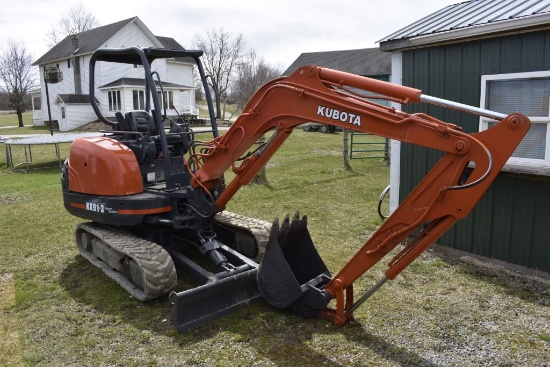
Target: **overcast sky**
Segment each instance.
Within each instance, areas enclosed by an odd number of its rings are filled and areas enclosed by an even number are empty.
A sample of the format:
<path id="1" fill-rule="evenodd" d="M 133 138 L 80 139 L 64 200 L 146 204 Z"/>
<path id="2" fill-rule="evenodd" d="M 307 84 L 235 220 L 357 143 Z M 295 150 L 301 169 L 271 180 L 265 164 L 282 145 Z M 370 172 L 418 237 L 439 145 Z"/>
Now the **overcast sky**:
<path id="1" fill-rule="evenodd" d="M 256 51 L 257 56 L 263 58 L 271 65 L 286 69 L 301 53 L 378 47 L 376 41 L 448 5 L 461 2 L 463 0 L 331 0 L 282 0 L 265 2 L 260 0 L 168 0 L 150 1 L 135 0 L 131 2 L 111 0 L 84 1 L 86 7 L 102 25 L 133 17 L 138 16 L 155 35 L 173 38 L 186 48 L 190 48 L 195 34 L 205 34 L 210 27 L 222 28 L 236 35 L 242 33 L 248 45 Z M 46 33 L 75 2 L 74 0 L 2 0 L 2 9 L 0 13 L 0 47 L 4 48 L 9 39 L 23 43 L 34 56 L 35 61 L 47 51 Z"/>

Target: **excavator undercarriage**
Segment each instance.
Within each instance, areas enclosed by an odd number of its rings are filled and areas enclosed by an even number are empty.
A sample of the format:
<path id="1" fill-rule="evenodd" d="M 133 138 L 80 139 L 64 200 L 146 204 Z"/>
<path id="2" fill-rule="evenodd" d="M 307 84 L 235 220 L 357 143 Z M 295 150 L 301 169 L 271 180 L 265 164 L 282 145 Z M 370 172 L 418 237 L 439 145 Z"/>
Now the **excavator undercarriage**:
<path id="1" fill-rule="evenodd" d="M 254 94 L 237 120 L 224 135 L 219 135 L 207 81 L 200 59 L 203 52 L 132 47 L 125 49 L 100 49 L 90 59 L 90 101 L 99 119 L 111 127 L 102 137 L 75 139 L 63 168 L 62 185 L 65 208 L 72 214 L 89 221 L 76 227 L 76 241 L 79 253 L 138 300 L 145 301 L 169 294 L 176 326 L 181 332 L 195 328 L 262 299 L 275 307 L 291 309 L 305 317 L 318 316 L 341 326 L 352 318 L 354 310 L 387 281 L 393 279 L 456 222 L 468 215 L 490 185 L 529 129 L 530 121 L 519 113 L 506 115 L 425 95 L 419 90 L 315 66 L 302 67 L 290 76 L 276 79 L 266 84 Z M 307 227 L 307 217 L 298 215 L 269 223 L 225 211 L 225 207 L 239 189 L 250 182 L 297 127 L 307 121 L 368 133 L 440 150 L 443 156 L 418 185 L 340 271 L 332 275 L 316 250 Z M 193 58 L 204 86 L 210 116 L 212 140 L 196 141 L 194 130 L 181 119 L 179 124 L 172 121 L 159 97 L 164 95 L 159 73 L 151 66 L 155 59 Z M 105 118 L 95 101 L 95 64 L 100 61 L 143 66 L 146 110 L 115 114 L 116 122 Z M 492 119 L 496 122 L 489 130 L 468 134 L 455 124 L 444 122 L 424 114 L 410 114 L 372 102 L 373 95 L 401 104 L 425 102 Z M 389 263 L 384 277 L 359 299 L 354 300 L 353 283 L 399 244 L 409 238 L 407 244 Z M 180 269 L 199 286 L 179 292 L 176 269 Z M 230 169 L 236 175 L 228 184 L 223 174 Z M 258 140 L 269 132 L 269 140 L 257 145 Z M 335 299 L 334 309 L 327 307 Z"/>
<path id="2" fill-rule="evenodd" d="M 80 254 L 95 266 L 101 269 L 107 275 L 138 300 L 143 301 L 154 299 L 166 294 L 176 287 L 177 281 L 176 269 L 168 252 L 159 245 L 135 235 L 128 231 L 119 228 L 93 222 L 78 224 L 76 232 L 76 243 Z"/>

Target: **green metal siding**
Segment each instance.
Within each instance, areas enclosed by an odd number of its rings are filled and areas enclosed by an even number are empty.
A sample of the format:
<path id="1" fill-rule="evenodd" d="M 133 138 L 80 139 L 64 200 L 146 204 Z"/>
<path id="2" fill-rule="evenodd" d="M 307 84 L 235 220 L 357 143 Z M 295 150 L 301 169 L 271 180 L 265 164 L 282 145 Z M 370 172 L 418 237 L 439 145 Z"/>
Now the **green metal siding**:
<path id="1" fill-rule="evenodd" d="M 550 177 L 506 173 L 502 172 L 470 215 L 458 223 L 439 240 L 439 244 L 543 271 L 550 272 Z M 481 75 L 550 70 L 550 31 L 542 31 L 413 50 L 403 52 L 403 84 L 421 89 L 426 94 L 472 105 L 479 106 Z M 401 174 L 400 197 L 404 198 L 425 175 L 440 157 L 440 152 L 408 144 L 402 144 L 401 155 Z M 478 132 L 478 117 L 422 103 L 406 107 L 407 112 L 424 112 L 442 120 L 462 126 L 465 132 Z"/>

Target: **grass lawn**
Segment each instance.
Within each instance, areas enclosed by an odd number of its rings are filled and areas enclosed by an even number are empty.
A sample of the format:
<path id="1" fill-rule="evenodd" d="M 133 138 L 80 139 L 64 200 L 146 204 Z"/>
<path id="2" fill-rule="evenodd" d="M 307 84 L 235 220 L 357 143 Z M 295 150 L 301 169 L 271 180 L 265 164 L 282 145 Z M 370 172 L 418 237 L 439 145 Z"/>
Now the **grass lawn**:
<path id="1" fill-rule="evenodd" d="M 259 303 L 185 334 L 178 333 L 172 324 L 170 306 L 167 297 L 143 304 L 130 297 L 126 292 L 78 255 L 74 242 L 74 228 L 81 220 L 70 215 L 63 209 L 59 168 L 46 168 L 24 173 L 7 170 L 4 155 L 0 156 L 0 366 L 315 366 L 542 365 L 547 362 L 550 348 L 550 292 L 548 287 L 513 277 L 482 270 L 432 252 L 426 253 L 399 277 L 385 286 L 355 312 L 355 320 L 340 329 L 320 319 L 302 319 L 294 314 Z M 297 210 L 308 215 L 310 232 L 322 257 L 333 274 L 340 269 L 381 223 L 376 210 L 378 196 L 389 181 L 389 166 L 377 159 L 352 160 L 353 170 L 343 170 L 342 134 L 325 134 L 296 130 L 267 166 L 268 185 L 245 186 L 228 205 L 228 210 L 269 221 Z M 357 298 L 382 276 L 388 261 L 384 261 L 354 284 Z M 41 166 L 58 165 L 52 148 L 36 154 Z M 467 351 L 487 351 L 484 359 Z"/>
<path id="2" fill-rule="evenodd" d="M 13 113 L 4 112 L 0 113 L 0 137 L 5 135 L 24 134 L 43 134 L 49 133 L 48 127 L 44 126 L 37 127 L 33 126 L 32 117 L 32 111 L 23 113 L 23 120 L 25 127 L 18 127 L 18 122 L 17 115 Z"/>

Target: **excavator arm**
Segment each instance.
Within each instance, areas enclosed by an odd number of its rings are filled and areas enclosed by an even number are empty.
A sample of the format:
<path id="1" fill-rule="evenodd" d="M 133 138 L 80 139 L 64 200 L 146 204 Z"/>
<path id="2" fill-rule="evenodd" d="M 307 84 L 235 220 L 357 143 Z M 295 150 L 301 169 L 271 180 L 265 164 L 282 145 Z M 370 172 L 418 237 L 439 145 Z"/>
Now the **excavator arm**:
<path id="1" fill-rule="evenodd" d="M 307 258 L 295 260 L 297 253 L 312 257 L 317 256 L 305 227 L 305 219 L 296 218 L 290 223 L 286 221 L 281 228 L 275 223 L 266 253 L 258 271 L 258 284 L 263 297 L 270 303 L 278 307 L 291 307 L 305 316 L 314 314 L 331 320 L 338 325 L 344 325 L 353 315 L 353 311 L 388 279 L 393 279 L 456 222 L 470 212 L 496 177 L 530 127 L 530 120 L 518 113 L 506 115 L 424 95 L 419 90 L 315 66 L 300 67 L 289 77 L 276 79 L 265 85 L 252 97 L 239 117 L 226 134 L 202 145 L 202 149 L 192 154 L 188 162 L 196 167 L 190 184 L 212 198 L 218 211 L 222 211 L 241 186 L 247 184 L 275 153 L 298 125 L 310 121 L 381 136 L 442 151 L 443 155 L 440 160 L 394 212 L 338 273 L 331 278 L 321 260 L 313 262 L 311 270 L 300 269 L 311 261 Z M 464 133 L 457 125 L 441 121 L 425 114 L 410 114 L 372 102 L 371 96 L 363 93 L 374 93 L 401 104 L 427 102 L 499 120 L 495 126 L 483 132 L 471 134 Z M 412 238 L 390 262 L 383 278 L 368 292 L 357 300 L 353 300 L 353 283 L 364 273 L 407 238 Z M 231 167 L 236 176 L 225 189 L 220 190 L 223 173 Z M 247 155 L 259 138 L 270 131 L 274 132 L 266 143 Z M 336 299 L 335 309 L 326 308 L 331 299 Z"/>

